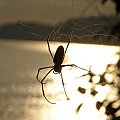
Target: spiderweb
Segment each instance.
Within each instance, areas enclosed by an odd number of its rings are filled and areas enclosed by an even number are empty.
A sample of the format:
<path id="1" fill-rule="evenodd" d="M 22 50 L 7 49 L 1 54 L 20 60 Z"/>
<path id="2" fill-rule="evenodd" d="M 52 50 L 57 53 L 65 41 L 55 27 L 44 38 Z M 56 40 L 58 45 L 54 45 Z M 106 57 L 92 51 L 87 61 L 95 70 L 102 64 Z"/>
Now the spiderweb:
<path id="1" fill-rule="evenodd" d="M 54 25 L 51 32 L 51 28 L 49 32 L 49 33 L 52 33 L 50 39 L 49 37 L 49 42 L 50 44 L 52 40 L 54 43 L 59 42 L 66 42 L 70 40 L 71 39 L 71 43 L 76 42 L 76 43 L 89 44 L 96 44 L 101 45 L 99 44 L 110 45 L 120 45 L 120 41 L 117 36 L 111 35 L 110 33 L 112 26 L 111 22 L 108 22 L 106 19 L 106 22 L 102 22 L 105 21 L 102 19 L 99 21 L 93 17 L 89 17 L 87 18 L 72 18 L 68 20 L 65 22 Z M 81 86 L 80 85 L 77 89 L 80 94 L 84 94 L 84 95 L 89 91 L 90 95 L 94 97 L 101 91 L 96 90 L 96 86 L 104 87 L 105 86 L 109 86 L 113 91 L 112 93 L 108 93 L 107 97 L 102 101 L 96 101 L 95 106 L 96 104 L 96 108 L 99 112 L 104 106 L 105 110 L 105 114 L 109 117 L 106 119 L 116 120 L 120 119 L 120 74 L 120 52 L 119 52 L 114 55 L 118 57 L 118 58 L 117 62 L 113 64 L 114 63 L 107 64 L 106 70 L 101 74 L 99 75 L 94 74 L 91 67 L 89 67 L 89 72 L 80 76 L 77 78 L 75 79 L 80 79 L 84 77 L 89 76 L 89 82 L 92 86 L 89 90 L 85 88 Z M 81 111 L 82 107 L 84 104 L 85 103 L 80 103 L 76 108 L 76 113 L 82 112 Z M 53 17 L 54 22 L 56 21 L 55 14 L 56 16 L 55 9 L 55 0 L 54 1 L 54 12 Z M 75 2 L 75 0 L 73 0 L 72 3 L 72 16 L 73 14 L 73 10 Z M 34 36 L 38 36 L 39 38 L 39 34 L 37 34 L 34 32 L 29 33 L 33 35 Z M 97 82 L 94 80 L 97 76 L 98 77 L 98 81 Z M 72 34 L 72 38 L 69 37 L 71 37 L 71 32 Z M 111 97 L 112 95 L 113 99 L 111 99 Z M 111 76 L 111 78 L 107 77 L 110 76 Z M 112 79 L 112 80 L 109 79 L 113 78 Z"/>
<path id="2" fill-rule="evenodd" d="M 64 23 L 60 23 L 60 24 L 54 27 L 54 31 L 55 31 L 53 35 L 50 39 L 51 41 L 64 42 L 69 41 L 70 38 L 72 43 L 73 42 L 88 44 L 96 44 L 101 45 L 99 44 L 110 45 L 120 45 L 120 41 L 118 37 L 110 34 L 111 28 L 113 27 L 110 23 L 106 22 L 96 21 L 96 19 L 91 17 L 91 19 L 89 18 L 82 18 L 84 19 L 76 18 L 70 19 Z M 108 86 L 114 91 L 110 93 L 109 92 L 106 98 L 102 101 L 96 101 L 96 108 L 99 112 L 103 105 L 105 109 L 105 113 L 107 116 L 107 120 L 116 120 L 120 119 L 120 52 L 116 53 L 115 52 L 114 56 L 118 55 L 118 59 L 116 63 L 111 63 L 107 64 L 106 70 L 100 75 L 97 75 L 93 73 L 91 67 L 89 69 L 90 72 L 81 76 L 78 78 L 86 77 L 84 76 L 89 76 L 89 82 L 92 86 L 90 90 L 89 89 L 91 96 L 95 97 L 100 91 L 98 91 L 96 90 L 96 86 L 105 87 L 103 86 Z M 82 94 L 86 94 L 88 90 L 87 89 L 80 86 L 76 89 Z M 81 110 L 84 103 L 80 103 L 77 107 L 76 109 L 76 113 L 79 113 Z M 96 82 L 94 81 L 95 77 L 97 77 L 100 79 Z M 72 7 L 73 10 L 75 0 L 73 0 Z M 71 40 L 70 36 L 72 32 L 72 38 Z M 111 76 L 111 78 L 107 77 L 110 76 Z"/>

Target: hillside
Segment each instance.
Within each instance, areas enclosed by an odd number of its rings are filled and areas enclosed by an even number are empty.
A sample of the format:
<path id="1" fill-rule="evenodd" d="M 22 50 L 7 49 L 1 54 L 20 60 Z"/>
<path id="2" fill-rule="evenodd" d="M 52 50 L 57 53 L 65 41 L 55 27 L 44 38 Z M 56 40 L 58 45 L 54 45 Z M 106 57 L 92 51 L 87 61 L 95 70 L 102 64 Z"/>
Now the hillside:
<path id="1" fill-rule="evenodd" d="M 58 31 L 56 35 L 59 37 L 60 34 L 65 34 L 66 36 L 63 35 L 61 38 L 57 39 L 59 41 L 65 42 L 66 41 L 69 39 L 68 35 L 69 36 L 71 32 L 71 27 L 74 35 L 74 39 L 72 39 L 72 42 L 91 43 L 97 44 L 107 44 L 120 45 L 120 40 L 118 39 L 114 39 L 111 37 L 99 35 L 97 34 L 107 34 L 107 35 L 112 33 L 114 35 L 120 36 L 119 32 L 119 28 L 117 31 L 115 28 L 116 17 L 89 17 L 87 18 L 76 18 L 70 19 L 64 22 L 65 23 L 60 23 L 55 26 L 54 29 L 56 29 L 56 30 L 61 26 L 60 30 Z M 7 24 L 1 25 L 0 30 L 0 39 L 8 39 L 25 40 L 46 40 L 47 37 L 49 33 L 53 30 L 53 27 L 49 25 L 35 23 L 33 22 L 20 22 L 12 24 Z M 78 38 L 78 37 L 82 36 L 82 39 Z M 51 40 L 55 40 L 56 39 L 51 38 Z M 90 36 L 87 35 L 92 35 L 92 37 Z M 101 41 L 102 39 L 102 43 Z M 115 32 L 116 31 L 118 32 Z"/>

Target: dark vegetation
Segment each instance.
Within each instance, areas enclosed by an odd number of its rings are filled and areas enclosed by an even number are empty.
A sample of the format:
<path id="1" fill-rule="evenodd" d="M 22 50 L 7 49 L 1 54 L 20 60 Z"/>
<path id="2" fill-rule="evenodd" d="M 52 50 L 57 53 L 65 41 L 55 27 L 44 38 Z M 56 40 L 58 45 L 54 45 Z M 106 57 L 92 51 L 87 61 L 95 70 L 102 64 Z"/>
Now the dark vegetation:
<path id="1" fill-rule="evenodd" d="M 118 115 L 117 117 L 116 114 L 119 110 L 120 112 L 120 52 L 119 52 L 115 54 L 119 56 L 119 58 L 116 64 L 108 64 L 105 71 L 102 75 L 98 75 L 100 76 L 100 79 L 98 83 L 94 83 L 92 79 L 95 75 L 96 74 L 92 73 L 92 71 L 89 73 L 82 76 L 80 77 L 83 77 L 87 75 L 91 76 L 90 77 L 89 81 L 91 84 L 103 86 L 108 85 L 112 88 L 113 91 L 115 91 L 115 95 L 117 96 L 116 99 L 112 100 L 109 100 L 107 97 L 104 101 L 100 102 L 102 101 L 97 101 L 96 104 L 96 109 L 99 111 L 103 105 L 105 108 L 105 114 L 109 117 L 107 118 L 111 118 L 111 120 L 120 120 L 120 116 Z M 95 97 L 96 95 L 97 93 L 98 95 L 98 91 L 96 91 L 94 87 L 92 88 L 91 89 L 90 94 Z M 85 94 L 87 90 L 88 89 L 85 89 L 81 87 L 79 87 L 78 90 L 81 94 Z M 113 80 L 111 82 L 107 79 L 109 78 L 104 77 L 107 75 L 105 74 L 109 74 L 113 76 Z M 76 111 L 77 113 L 81 111 L 80 110 L 83 104 L 81 104 L 77 107 Z M 112 98 L 113 94 L 111 93 L 110 92 L 108 96 L 111 96 Z M 117 104 L 119 105 L 115 106 L 113 105 L 117 103 Z"/>
<path id="2" fill-rule="evenodd" d="M 116 14 L 117 16 L 120 12 L 120 0 L 110 0 L 113 1 L 114 5 L 115 3 L 115 8 Z M 102 4 L 104 4 L 109 0 L 102 0 Z"/>
<path id="3" fill-rule="evenodd" d="M 118 20 L 114 25 L 111 30 L 110 34 L 112 35 L 116 35 L 120 40 L 120 21 L 118 17 Z M 120 0 L 111 0 L 115 5 L 115 8 L 116 14 L 119 18 L 120 10 Z M 102 4 L 104 5 L 107 1 L 110 1 L 108 0 L 102 0 Z"/>

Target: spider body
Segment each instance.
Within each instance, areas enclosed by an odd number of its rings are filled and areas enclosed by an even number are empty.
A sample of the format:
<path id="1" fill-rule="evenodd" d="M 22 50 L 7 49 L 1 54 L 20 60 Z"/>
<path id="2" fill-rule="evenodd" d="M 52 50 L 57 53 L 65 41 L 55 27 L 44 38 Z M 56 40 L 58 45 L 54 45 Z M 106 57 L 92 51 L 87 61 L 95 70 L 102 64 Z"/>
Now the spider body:
<path id="1" fill-rule="evenodd" d="M 54 73 L 56 73 L 60 74 L 61 73 L 61 69 L 62 69 L 61 65 L 63 62 L 65 54 L 64 49 L 62 45 L 60 45 L 57 49 L 53 59 L 54 65 Z"/>

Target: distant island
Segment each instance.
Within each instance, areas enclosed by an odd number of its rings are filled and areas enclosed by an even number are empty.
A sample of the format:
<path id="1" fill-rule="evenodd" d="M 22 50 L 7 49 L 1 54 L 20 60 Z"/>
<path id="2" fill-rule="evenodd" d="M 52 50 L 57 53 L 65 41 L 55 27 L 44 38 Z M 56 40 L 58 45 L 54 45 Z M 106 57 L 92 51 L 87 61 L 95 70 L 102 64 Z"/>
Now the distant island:
<path id="1" fill-rule="evenodd" d="M 73 18 L 66 21 L 58 24 L 53 27 L 52 25 L 48 25 L 32 22 L 19 22 L 12 24 L 4 24 L 0 26 L 0 39 L 4 39 L 27 40 L 33 40 L 42 41 L 46 40 L 48 36 L 51 32 L 53 30 L 57 31 L 56 34 L 52 35 L 53 36 L 49 39 L 51 40 L 55 40 L 59 42 L 60 41 L 64 42 L 68 41 L 71 32 L 71 30 L 74 36 L 74 37 L 72 40 L 72 42 L 82 43 L 95 44 L 101 44 L 116 45 L 120 45 L 120 41 L 119 39 L 115 39 L 114 37 L 118 38 L 120 38 L 120 27 L 116 26 L 118 27 L 117 30 L 115 29 L 116 17 L 108 17 L 104 16 L 100 17 L 94 16 L 95 17 L 81 18 Z M 113 38 L 112 36 L 111 38 L 111 34 L 114 36 Z M 106 35 L 103 35 L 104 34 Z"/>

